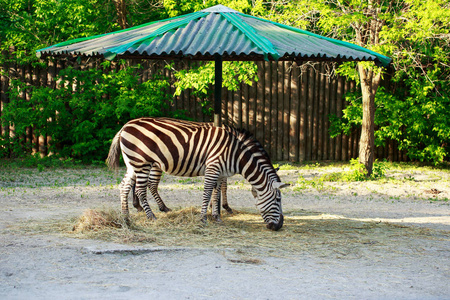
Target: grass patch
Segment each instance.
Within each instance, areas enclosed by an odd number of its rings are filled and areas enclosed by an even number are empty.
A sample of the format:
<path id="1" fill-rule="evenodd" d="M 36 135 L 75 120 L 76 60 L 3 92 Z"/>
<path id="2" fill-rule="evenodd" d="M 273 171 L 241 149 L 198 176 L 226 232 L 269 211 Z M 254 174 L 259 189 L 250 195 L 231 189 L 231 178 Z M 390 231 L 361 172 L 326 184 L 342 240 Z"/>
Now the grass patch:
<path id="1" fill-rule="evenodd" d="M 198 209 L 190 207 L 170 212 L 166 214 L 158 214 L 158 221 L 149 221 L 143 213 L 133 214 L 128 225 L 119 211 L 108 209 L 86 210 L 80 217 L 70 220 L 64 220 L 48 222 L 28 222 L 14 228 L 21 233 L 54 233 L 76 238 L 100 240 L 119 243 L 132 244 L 150 244 L 155 246 L 176 247 L 213 248 L 221 249 L 232 248 L 246 252 L 259 253 L 263 252 L 270 255 L 297 255 L 301 253 L 312 254 L 320 256 L 357 257 L 361 256 L 365 251 L 388 247 L 400 252 L 403 244 L 409 250 L 411 237 L 433 238 L 433 233 L 428 229 L 400 226 L 386 223 L 360 221 L 348 219 L 337 216 L 299 211 L 285 214 L 285 226 L 278 232 L 267 230 L 260 215 L 248 212 L 238 212 L 232 215 L 223 214 L 223 223 L 216 223 L 210 217 L 206 225 L 200 222 L 200 213 Z M 258 264 L 260 261 L 237 261 L 237 263 Z"/>

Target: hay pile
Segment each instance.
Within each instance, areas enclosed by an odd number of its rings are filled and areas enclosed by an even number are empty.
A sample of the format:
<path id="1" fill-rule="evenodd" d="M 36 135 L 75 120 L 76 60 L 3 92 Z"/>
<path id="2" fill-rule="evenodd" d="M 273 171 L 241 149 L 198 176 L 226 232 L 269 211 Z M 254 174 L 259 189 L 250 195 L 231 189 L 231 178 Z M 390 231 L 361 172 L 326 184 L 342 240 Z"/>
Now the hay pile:
<path id="1" fill-rule="evenodd" d="M 244 249 L 248 251 L 261 251 L 286 255 L 304 253 L 318 253 L 325 256 L 334 255 L 341 257 L 358 257 L 364 254 L 360 247 L 374 249 L 378 247 L 390 247 L 403 242 L 407 243 L 410 237 L 420 235 L 426 236 L 431 233 L 426 229 L 399 226 L 386 223 L 357 221 L 336 216 L 301 211 L 285 214 L 285 226 L 278 232 L 267 230 L 260 215 L 247 212 L 237 212 L 232 215 L 222 214 L 223 223 L 214 222 L 209 215 L 207 224 L 200 223 L 200 210 L 190 207 L 166 213 L 157 214 L 158 220 L 152 221 L 148 220 L 144 213 L 132 214 L 128 225 L 119 212 L 112 210 L 88 210 L 76 220 L 72 230 L 69 234 L 81 238 L 97 239 L 114 242 L 139 244 L 144 243 L 167 247 L 176 246 L 207 248 L 225 248 Z"/>

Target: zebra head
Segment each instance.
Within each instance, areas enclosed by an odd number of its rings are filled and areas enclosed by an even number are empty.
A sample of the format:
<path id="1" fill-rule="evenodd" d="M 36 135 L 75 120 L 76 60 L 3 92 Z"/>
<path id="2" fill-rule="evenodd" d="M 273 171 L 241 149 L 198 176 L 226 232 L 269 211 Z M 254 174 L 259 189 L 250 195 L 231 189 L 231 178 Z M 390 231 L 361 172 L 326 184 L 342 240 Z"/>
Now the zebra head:
<path id="1" fill-rule="evenodd" d="M 262 193 L 258 193 L 257 198 L 258 200 L 257 205 L 266 224 L 266 228 L 276 231 L 283 227 L 284 218 L 282 213 L 281 200 L 281 194 L 280 189 L 290 185 L 279 182 L 273 182 L 271 186 L 267 191 Z"/>

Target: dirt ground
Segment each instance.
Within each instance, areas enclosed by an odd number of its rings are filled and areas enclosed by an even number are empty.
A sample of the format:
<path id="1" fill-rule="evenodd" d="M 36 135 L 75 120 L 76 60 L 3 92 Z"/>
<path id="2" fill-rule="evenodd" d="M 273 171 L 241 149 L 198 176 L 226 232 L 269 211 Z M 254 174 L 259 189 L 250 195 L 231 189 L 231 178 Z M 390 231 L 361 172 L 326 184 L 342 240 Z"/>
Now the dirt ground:
<path id="1" fill-rule="evenodd" d="M 351 236 L 345 235 L 338 248 L 327 236 L 327 231 L 305 224 L 302 231 L 309 234 L 302 251 L 279 252 L 274 244 L 270 251 L 257 245 L 247 249 L 240 248 L 163 246 L 156 244 L 123 244 L 75 238 L 61 232 L 45 231 L 46 224 L 80 215 L 88 208 L 111 207 L 119 208 L 118 185 L 120 178 L 102 168 L 42 170 L 2 168 L 0 174 L 0 299 L 277 299 L 450 299 L 450 205 L 450 172 L 389 170 L 390 180 L 346 183 L 327 182 L 316 186 L 304 183 L 328 171 L 309 169 L 280 171 L 281 180 L 294 184 L 283 192 L 283 209 L 286 216 L 332 220 L 337 224 L 353 220 L 365 226 L 355 229 Z M 170 208 L 201 206 L 202 178 L 188 179 L 165 175 L 160 186 L 161 196 Z M 235 176 L 229 181 L 228 196 L 232 208 L 256 210 L 249 186 L 241 176 Z M 283 235 L 283 230 L 269 234 Z M 41 224 L 40 230 L 36 233 L 36 224 Z M 320 244 L 314 242 L 314 237 L 321 240 Z M 152 209 L 157 210 L 155 203 L 151 202 Z M 290 226 L 287 219 L 285 229 Z"/>

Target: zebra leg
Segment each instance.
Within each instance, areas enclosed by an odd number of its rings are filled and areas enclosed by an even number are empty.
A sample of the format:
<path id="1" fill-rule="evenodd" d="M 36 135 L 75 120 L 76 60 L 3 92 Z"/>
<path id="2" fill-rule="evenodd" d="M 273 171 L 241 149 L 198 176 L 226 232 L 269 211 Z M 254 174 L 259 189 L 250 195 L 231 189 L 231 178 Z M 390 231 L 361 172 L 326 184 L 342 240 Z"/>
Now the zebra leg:
<path id="1" fill-rule="evenodd" d="M 146 214 L 148 219 L 156 219 L 156 218 L 151 209 L 147 201 L 147 187 L 150 169 L 150 167 L 145 167 L 138 172 L 136 172 L 136 194 L 139 199 L 140 203 L 141 203 Z"/>
<path id="2" fill-rule="evenodd" d="M 225 181 L 222 181 L 221 188 L 222 202 L 222 206 L 229 214 L 233 214 L 233 210 L 229 207 L 227 200 L 227 180 L 223 180 Z"/>
<path id="3" fill-rule="evenodd" d="M 206 223 L 207 215 L 207 210 L 213 191 L 215 187 L 218 187 L 219 172 L 216 168 L 212 167 L 210 167 L 206 169 L 205 173 L 204 186 L 204 190 L 202 206 L 201 211 L 201 220 Z M 220 193 L 220 190 L 217 192 Z"/>
<path id="4" fill-rule="evenodd" d="M 172 210 L 171 209 L 167 207 L 161 198 L 158 192 L 158 187 L 162 174 L 162 170 L 156 167 L 154 167 L 150 170 L 150 174 L 148 182 L 150 191 L 153 197 L 157 203 L 160 211 L 164 212 L 168 212 Z"/>
<path id="5" fill-rule="evenodd" d="M 139 199 L 136 194 L 136 185 L 134 181 L 132 183 L 132 189 L 133 205 L 137 210 L 139 212 L 145 211 L 144 210 L 140 204 L 139 201 Z"/>
<path id="6" fill-rule="evenodd" d="M 224 179 L 219 179 L 213 191 L 211 204 L 212 208 L 212 217 L 218 222 L 223 222 L 220 218 L 220 212 L 221 188 L 224 182 L 226 187 L 226 178 Z"/>
<path id="7" fill-rule="evenodd" d="M 221 199 L 220 194 L 217 189 L 217 187 L 216 186 L 213 190 L 209 207 L 211 208 L 211 212 L 214 209 L 213 206 L 218 205 L 219 205 L 219 215 L 220 213 L 220 203 Z"/>
<path id="8" fill-rule="evenodd" d="M 132 170 L 128 169 L 127 172 L 124 177 L 119 186 L 122 212 L 126 219 L 127 221 L 129 217 L 128 200 L 128 195 L 131 189 L 131 186 L 134 185 L 135 179 L 135 174 Z"/>

